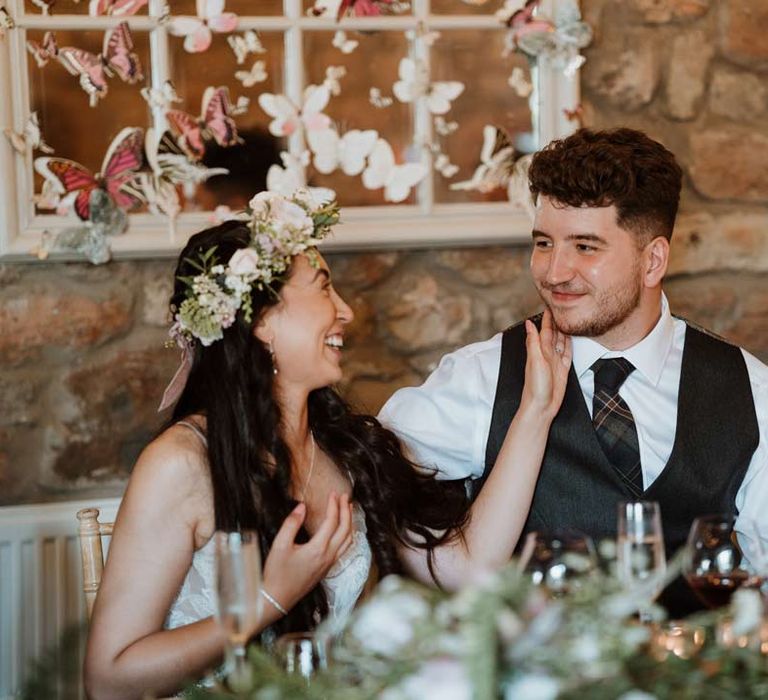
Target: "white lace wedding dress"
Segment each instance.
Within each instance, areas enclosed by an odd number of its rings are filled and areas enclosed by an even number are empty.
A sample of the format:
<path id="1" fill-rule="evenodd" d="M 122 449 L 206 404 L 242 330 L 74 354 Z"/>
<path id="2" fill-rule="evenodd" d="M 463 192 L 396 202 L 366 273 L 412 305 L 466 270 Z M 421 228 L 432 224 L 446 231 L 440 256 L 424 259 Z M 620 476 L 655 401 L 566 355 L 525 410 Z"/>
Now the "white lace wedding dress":
<path id="1" fill-rule="evenodd" d="M 341 558 L 336 562 L 322 582 L 328 601 L 328 620 L 331 630 L 339 629 L 355 605 L 365 586 L 369 575 L 373 555 L 368 542 L 364 514 L 360 505 L 355 505 L 353 511 L 354 534 L 352 544 Z M 166 618 L 165 628 L 172 629 L 201 620 L 214 614 L 215 610 L 215 544 L 213 538 L 195 552 L 189 570 Z M 189 428 L 206 444 L 205 436 L 198 427 L 181 420 L 178 424 Z M 279 599 L 279 591 L 269 591 L 274 595 Z"/>

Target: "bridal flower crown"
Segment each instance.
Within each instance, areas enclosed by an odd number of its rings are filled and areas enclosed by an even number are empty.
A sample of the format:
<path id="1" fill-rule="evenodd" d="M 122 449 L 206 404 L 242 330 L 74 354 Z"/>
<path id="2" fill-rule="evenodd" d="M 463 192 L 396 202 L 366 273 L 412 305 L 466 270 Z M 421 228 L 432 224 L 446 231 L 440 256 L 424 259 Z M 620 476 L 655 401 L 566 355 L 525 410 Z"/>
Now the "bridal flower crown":
<path id="1" fill-rule="evenodd" d="M 179 278 L 187 285 L 186 297 L 175 312 L 170 335 L 181 346 L 191 347 L 197 339 L 203 346 L 208 346 L 223 337 L 223 331 L 234 323 L 238 311 L 242 311 L 247 322 L 252 320 L 252 289 L 269 289 L 274 282 L 281 279 L 289 267 L 293 256 L 303 253 L 307 254 L 313 264 L 317 266 L 316 247 L 327 235 L 339 219 L 339 208 L 336 202 L 318 203 L 307 190 L 299 190 L 289 197 L 267 191 L 254 195 L 242 217 L 251 230 L 251 241 L 248 247 L 237 250 L 226 265 L 217 261 L 215 247 L 202 254 L 198 261 L 187 260 L 200 272 L 196 276 Z"/>

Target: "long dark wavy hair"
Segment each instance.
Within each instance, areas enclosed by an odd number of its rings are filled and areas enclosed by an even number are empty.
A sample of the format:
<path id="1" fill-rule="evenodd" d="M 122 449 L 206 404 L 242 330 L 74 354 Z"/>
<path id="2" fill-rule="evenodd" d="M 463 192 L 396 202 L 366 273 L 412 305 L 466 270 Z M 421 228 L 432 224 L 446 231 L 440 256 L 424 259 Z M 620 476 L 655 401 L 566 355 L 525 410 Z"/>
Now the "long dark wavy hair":
<path id="1" fill-rule="evenodd" d="M 249 324 L 239 312 L 235 323 L 224 331 L 224 338 L 205 347 L 195 342 L 192 370 L 185 388 L 173 412 L 171 423 L 196 413 L 206 416 L 208 460 L 212 483 L 216 529 L 226 530 L 253 529 L 259 531 L 264 559 L 280 527 L 298 502 L 291 496 L 291 456 L 282 434 L 281 412 L 274 395 L 272 358 L 266 346 L 254 334 L 253 327 L 265 310 L 277 303 L 281 284 L 276 281 L 270 290 L 252 290 L 253 317 Z M 311 391 L 308 400 L 308 422 L 319 447 L 330 457 L 341 472 L 349 474 L 353 485 L 352 499 L 364 509 L 368 537 L 379 576 L 401 572 L 396 545 L 402 543 L 428 550 L 431 571 L 433 547 L 460 537 L 469 516 L 463 486 L 436 481 L 433 474 L 412 464 L 404 455 L 397 437 L 372 416 L 355 413 L 331 386 Z M 248 246 L 251 232 L 243 222 L 229 221 L 192 236 L 179 257 L 171 306 L 177 309 L 185 298 L 186 287 L 181 278 L 198 274 L 192 263 L 215 245 L 217 262 L 226 263 L 236 250 Z M 322 586 L 318 585 L 272 628 L 276 634 L 313 628 L 318 616 L 327 614 L 327 602 Z M 308 533 L 302 528 L 297 541 L 307 541 Z"/>

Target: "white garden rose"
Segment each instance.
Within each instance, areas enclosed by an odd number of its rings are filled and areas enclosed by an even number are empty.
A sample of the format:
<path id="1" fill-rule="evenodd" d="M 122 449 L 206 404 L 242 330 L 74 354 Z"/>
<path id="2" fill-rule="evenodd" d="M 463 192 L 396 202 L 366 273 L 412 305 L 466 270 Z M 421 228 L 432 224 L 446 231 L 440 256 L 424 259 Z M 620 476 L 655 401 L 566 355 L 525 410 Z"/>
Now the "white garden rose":
<path id="1" fill-rule="evenodd" d="M 305 209 L 299 205 L 284 199 L 275 199 L 270 206 L 270 214 L 274 219 L 275 228 L 279 230 L 282 229 L 289 231 L 294 234 L 300 234 L 303 236 L 308 236 L 312 234 L 314 230 L 314 222 Z"/>
<path id="2" fill-rule="evenodd" d="M 249 202 L 249 207 L 252 211 L 254 217 L 260 217 L 268 212 L 273 201 L 281 199 L 281 195 L 275 192 L 269 191 L 262 191 L 255 195 Z"/>
<path id="3" fill-rule="evenodd" d="M 228 267 L 231 274 L 236 275 L 251 275 L 256 273 L 258 269 L 259 255 L 253 248 L 248 247 L 237 250 L 230 259 Z"/>

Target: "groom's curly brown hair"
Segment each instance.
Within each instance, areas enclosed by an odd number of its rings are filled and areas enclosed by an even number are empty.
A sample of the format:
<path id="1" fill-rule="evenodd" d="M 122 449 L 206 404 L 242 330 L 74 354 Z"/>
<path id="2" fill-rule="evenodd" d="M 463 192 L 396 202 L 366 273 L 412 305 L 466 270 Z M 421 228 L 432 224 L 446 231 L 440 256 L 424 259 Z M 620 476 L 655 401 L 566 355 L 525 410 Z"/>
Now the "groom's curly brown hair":
<path id="1" fill-rule="evenodd" d="M 682 171 L 673 154 L 662 145 L 639 131 L 625 128 L 600 131 L 582 129 L 563 139 L 553 141 L 534 156 L 529 171 L 529 186 L 534 200 L 543 195 L 560 205 L 575 207 L 599 207 L 616 206 L 618 225 L 636 234 L 641 246 L 657 236 L 671 237 L 678 208 L 682 181 Z"/>

